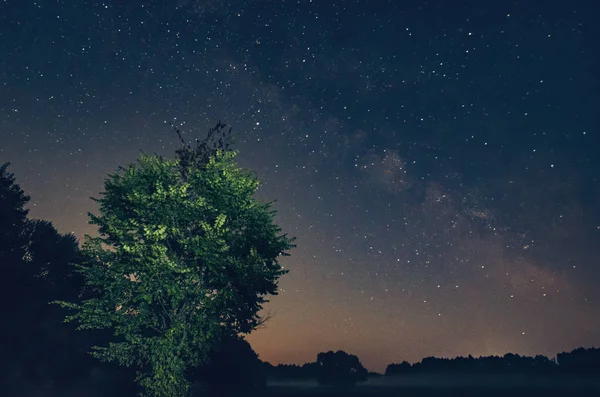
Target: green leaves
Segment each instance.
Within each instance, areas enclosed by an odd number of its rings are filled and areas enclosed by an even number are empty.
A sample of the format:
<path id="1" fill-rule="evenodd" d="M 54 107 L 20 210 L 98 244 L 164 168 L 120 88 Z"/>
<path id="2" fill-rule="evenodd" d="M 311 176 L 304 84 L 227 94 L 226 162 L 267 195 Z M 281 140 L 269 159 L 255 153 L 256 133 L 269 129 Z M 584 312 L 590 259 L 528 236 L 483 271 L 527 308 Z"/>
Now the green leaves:
<path id="1" fill-rule="evenodd" d="M 238 167 L 235 162 L 235 152 L 216 150 L 209 156 L 181 148 L 176 159 L 171 160 L 153 156 L 142 156 L 137 162 L 108 176 L 99 203 L 99 215 L 90 215 L 92 223 L 98 226 L 101 237 L 87 237 L 83 247 L 86 261 L 79 269 L 94 294 L 78 304 L 61 302 L 75 312 L 66 321 L 78 321 L 80 328 L 111 328 L 115 336 L 114 343 L 94 349 L 94 353 L 99 359 L 118 362 L 122 365 L 135 365 L 140 369 L 139 382 L 150 396 L 184 396 L 188 386 L 184 375 L 187 368 L 203 362 L 215 341 L 222 336 L 251 332 L 260 322 L 257 313 L 261 310 L 265 295 L 277 293 L 277 280 L 284 272 L 277 260 L 293 247 L 293 240 L 282 234 L 273 221 L 274 213 L 268 204 L 258 202 L 253 196 L 259 183 L 251 173 Z"/>
<path id="2" fill-rule="evenodd" d="M 223 214 L 218 214 L 215 220 L 214 227 L 214 228 L 218 230 L 218 229 L 222 229 L 224 225 L 227 218 L 227 215 Z"/>

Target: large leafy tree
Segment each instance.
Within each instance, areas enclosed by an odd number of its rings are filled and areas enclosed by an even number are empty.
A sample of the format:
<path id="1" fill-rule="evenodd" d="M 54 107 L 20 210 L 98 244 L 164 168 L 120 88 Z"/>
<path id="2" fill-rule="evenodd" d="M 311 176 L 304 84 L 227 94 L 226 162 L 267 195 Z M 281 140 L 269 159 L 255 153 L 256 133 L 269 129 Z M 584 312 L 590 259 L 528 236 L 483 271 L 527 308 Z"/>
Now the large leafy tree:
<path id="1" fill-rule="evenodd" d="M 66 319 L 79 321 L 79 329 L 106 328 L 114 330 L 114 340 L 106 346 L 97 346 L 92 354 L 101 359 L 139 368 L 138 380 L 148 394 L 156 396 L 183 396 L 190 386 L 185 374 L 187 369 L 200 365 L 206 360 L 215 342 L 226 337 L 250 332 L 262 323 L 259 314 L 267 295 L 276 294 L 278 278 L 285 273 L 278 261 L 294 244 L 275 224 L 271 203 L 264 203 L 253 197 L 258 185 L 257 178 L 251 173 L 238 167 L 235 161 L 236 152 L 231 150 L 229 144 L 230 132 L 220 123 L 194 145 L 185 143 L 177 129 L 182 145 L 173 160 L 154 155 L 144 155 L 134 164 L 120 168 L 106 179 L 99 203 L 99 215 L 90 214 L 91 223 L 98 226 L 100 237 L 87 236 L 83 246 L 86 262 L 80 269 L 88 286 L 95 290 L 95 295 L 78 303 L 60 303 L 76 311 Z"/>

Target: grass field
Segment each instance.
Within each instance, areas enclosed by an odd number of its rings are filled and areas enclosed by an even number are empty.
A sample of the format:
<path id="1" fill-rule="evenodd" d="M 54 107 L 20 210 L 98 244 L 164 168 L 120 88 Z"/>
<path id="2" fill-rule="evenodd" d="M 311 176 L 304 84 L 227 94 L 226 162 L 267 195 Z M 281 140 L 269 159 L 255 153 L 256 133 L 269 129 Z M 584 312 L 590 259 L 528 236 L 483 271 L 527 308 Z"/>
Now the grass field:
<path id="1" fill-rule="evenodd" d="M 460 396 L 505 396 L 510 397 L 527 396 L 532 397 L 537 396 L 552 397 L 565 396 L 580 397 L 589 396 L 600 397 L 600 378 L 591 376 L 578 376 L 504 375 L 475 376 L 467 375 L 411 375 L 399 377 L 387 377 L 375 378 L 351 388 L 342 389 L 320 386 L 313 381 L 294 382 L 278 381 L 269 382 L 266 390 L 258 395 L 265 396 L 328 396 L 332 397 L 345 396 L 415 397 Z"/>

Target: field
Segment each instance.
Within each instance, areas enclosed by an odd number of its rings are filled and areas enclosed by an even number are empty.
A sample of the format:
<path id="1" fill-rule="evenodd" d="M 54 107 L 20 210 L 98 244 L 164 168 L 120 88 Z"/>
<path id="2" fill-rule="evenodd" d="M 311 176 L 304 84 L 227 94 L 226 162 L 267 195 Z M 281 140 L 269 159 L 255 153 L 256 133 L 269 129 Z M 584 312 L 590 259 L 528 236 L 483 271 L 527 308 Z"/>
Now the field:
<path id="1" fill-rule="evenodd" d="M 570 376 L 566 375 L 554 376 L 534 375 L 530 376 L 500 375 L 480 376 L 458 375 L 411 375 L 399 377 L 387 377 L 375 378 L 352 388 L 342 389 L 319 386 L 314 382 L 309 381 L 299 382 L 272 381 L 268 383 L 267 391 L 259 394 L 265 396 L 328 396 L 333 397 L 350 395 L 355 396 L 407 397 L 462 396 L 508 396 L 512 397 L 523 396 L 542 396 L 547 397 L 570 396 L 575 397 L 600 396 L 600 378 L 591 376 Z"/>

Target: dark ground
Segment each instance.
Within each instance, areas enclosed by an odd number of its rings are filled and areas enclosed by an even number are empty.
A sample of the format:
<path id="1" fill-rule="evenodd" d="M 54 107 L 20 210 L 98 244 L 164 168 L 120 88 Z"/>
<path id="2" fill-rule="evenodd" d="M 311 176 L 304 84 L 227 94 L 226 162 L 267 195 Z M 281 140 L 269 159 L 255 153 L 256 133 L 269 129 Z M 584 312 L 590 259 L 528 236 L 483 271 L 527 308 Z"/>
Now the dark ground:
<path id="1" fill-rule="evenodd" d="M 479 396 L 496 397 L 600 397 L 600 375 L 574 376 L 563 375 L 547 376 L 508 375 L 474 376 L 455 374 L 457 375 L 414 375 L 395 377 L 383 377 L 371 379 L 354 387 L 340 388 L 320 386 L 314 381 L 269 381 L 267 388 L 260 391 L 246 390 L 231 391 L 215 390 L 210 391 L 199 388 L 195 390 L 194 396 L 211 397 L 312 397 L 316 396 L 327 397 L 341 397 L 345 396 L 366 397 L 449 397 L 457 396 L 472 397 Z M 98 384 L 81 384 L 58 393 L 48 393 L 41 390 L 24 390 L 8 392 L 0 387 L 0 397 L 133 397 L 138 393 L 121 391 L 108 393 Z"/>
<path id="2" fill-rule="evenodd" d="M 335 397 L 347 396 L 404 397 L 472 396 L 511 397 L 525 396 L 530 397 L 585 397 L 589 396 L 600 397 L 600 376 L 522 376 L 506 375 L 480 376 L 476 377 L 465 375 L 413 375 L 402 377 L 387 377 L 375 378 L 351 388 L 341 389 L 318 386 L 313 382 L 271 382 L 267 390 L 253 395 L 264 397 L 291 396 L 312 396 Z M 244 393 L 236 395 L 250 395 Z"/>
<path id="3" fill-rule="evenodd" d="M 268 397 L 285 396 L 315 396 L 332 397 L 353 396 L 368 397 L 366 396 L 385 397 L 433 397 L 464 396 L 469 397 L 480 396 L 503 397 L 515 397 L 519 396 L 534 397 L 593 397 L 598 397 L 600 394 L 597 390 L 543 390 L 537 389 L 515 388 L 492 389 L 490 388 L 454 388 L 450 389 L 444 388 L 431 388 L 427 389 L 419 388 L 391 388 L 385 389 L 363 388 L 359 388 L 343 391 L 306 391 L 289 389 L 285 390 L 271 390 L 267 393 L 261 394 L 260 396 Z"/>

